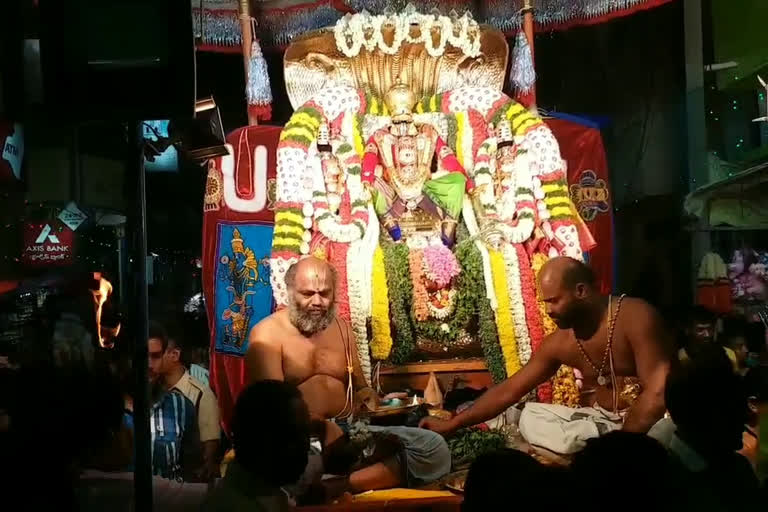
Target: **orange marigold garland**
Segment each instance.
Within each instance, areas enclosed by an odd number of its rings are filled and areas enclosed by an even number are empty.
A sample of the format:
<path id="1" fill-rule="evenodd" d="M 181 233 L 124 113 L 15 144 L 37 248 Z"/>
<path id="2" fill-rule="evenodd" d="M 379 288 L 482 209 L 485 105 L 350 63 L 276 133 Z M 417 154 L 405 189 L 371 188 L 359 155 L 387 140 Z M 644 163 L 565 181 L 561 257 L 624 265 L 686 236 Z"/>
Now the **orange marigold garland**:
<path id="1" fill-rule="evenodd" d="M 426 321 L 429 317 L 429 299 L 427 291 L 423 281 L 423 253 L 421 249 L 410 251 L 408 258 L 413 290 L 413 313 L 416 320 L 421 322 Z"/>

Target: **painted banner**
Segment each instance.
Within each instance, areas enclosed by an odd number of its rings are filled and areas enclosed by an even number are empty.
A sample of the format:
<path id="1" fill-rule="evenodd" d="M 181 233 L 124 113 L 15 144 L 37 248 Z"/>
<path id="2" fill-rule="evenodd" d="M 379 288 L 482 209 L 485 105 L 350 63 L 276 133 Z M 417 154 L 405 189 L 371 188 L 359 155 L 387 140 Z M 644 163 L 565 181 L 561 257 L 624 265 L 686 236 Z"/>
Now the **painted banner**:
<path id="1" fill-rule="evenodd" d="M 229 423 L 236 398 L 246 382 L 244 355 L 247 348 L 247 337 L 251 327 L 271 312 L 272 296 L 266 259 L 269 254 L 273 228 L 276 166 L 275 155 L 282 127 L 261 125 L 241 128 L 227 135 L 230 155 L 213 159 L 209 164 L 204 200 L 203 233 L 203 289 L 211 339 L 210 385 L 218 397 L 224 431 L 229 433 Z"/>
<path id="2" fill-rule="evenodd" d="M 602 293 L 606 294 L 612 291 L 614 280 L 614 253 L 613 208 L 608 166 L 601 134 L 597 128 L 565 119 L 547 119 L 546 123 L 554 134 L 560 146 L 561 155 L 567 161 L 567 175 L 571 198 L 579 214 L 585 222 L 597 244 L 587 255 L 587 259 L 597 275 Z"/>
<path id="3" fill-rule="evenodd" d="M 45 222 L 35 222 L 23 224 L 23 247 L 21 257 L 22 262 L 26 265 L 36 267 L 63 266 L 71 264 L 74 253 L 75 233 L 56 218 Z"/>
<path id="4" fill-rule="evenodd" d="M 217 251 L 215 297 L 214 305 L 215 311 L 214 352 L 244 356 L 248 346 L 248 335 L 254 324 L 272 312 L 272 293 L 269 280 L 269 257 L 271 249 L 273 226 L 269 224 L 251 224 L 235 222 L 219 222 L 218 227 L 218 247 Z"/>

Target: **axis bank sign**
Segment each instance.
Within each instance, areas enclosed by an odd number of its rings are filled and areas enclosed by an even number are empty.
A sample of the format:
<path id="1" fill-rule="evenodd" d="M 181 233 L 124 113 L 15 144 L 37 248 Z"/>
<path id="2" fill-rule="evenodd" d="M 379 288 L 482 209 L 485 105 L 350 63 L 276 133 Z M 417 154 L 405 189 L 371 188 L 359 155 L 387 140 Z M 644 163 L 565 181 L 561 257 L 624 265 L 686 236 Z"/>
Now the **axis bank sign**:
<path id="1" fill-rule="evenodd" d="M 71 264 L 74 252 L 75 233 L 57 219 L 49 222 L 37 223 L 28 223 L 24 225 L 23 234 L 24 244 L 22 254 L 22 263 L 31 266 L 58 266 Z"/>

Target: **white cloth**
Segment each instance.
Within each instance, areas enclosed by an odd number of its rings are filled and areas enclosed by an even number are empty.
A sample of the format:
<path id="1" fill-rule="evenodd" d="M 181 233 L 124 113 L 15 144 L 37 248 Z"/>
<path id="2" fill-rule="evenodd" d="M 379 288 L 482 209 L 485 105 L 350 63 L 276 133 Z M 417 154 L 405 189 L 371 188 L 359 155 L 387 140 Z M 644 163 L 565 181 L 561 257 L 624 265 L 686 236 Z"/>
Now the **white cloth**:
<path id="1" fill-rule="evenodd" d="M 521 433 L 528 443 L 532 445 L 540 446 L 558 454 L 571 454 L 582 450 L 585 446 L 588 439 L 595 438 L 622 427 L 622 420 L 619 416 L 599 407 L 571 408 L 562 405 L 535 403 L 527 403 L 520 416 L 519 427 Z"/>

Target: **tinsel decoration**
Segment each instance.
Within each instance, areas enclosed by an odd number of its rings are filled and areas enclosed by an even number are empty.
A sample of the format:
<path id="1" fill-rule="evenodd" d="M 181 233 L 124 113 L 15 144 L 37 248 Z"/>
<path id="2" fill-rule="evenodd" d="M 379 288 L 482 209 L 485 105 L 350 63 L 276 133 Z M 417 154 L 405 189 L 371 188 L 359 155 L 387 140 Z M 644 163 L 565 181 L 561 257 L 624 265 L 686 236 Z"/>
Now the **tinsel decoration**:
<path id="1" fill-rule="evenodd" d="M 251 54 L 249 59 L 246 91 L 248 103 L 248 111 L 250 115 L 262 120 L 267 120 L 271 119 L 271 109 L 272 97 L 270 81 L 266 62 L 262 53 L 258 40 L 254 37 L 251 46 Z"/>
<path id="2" fill-rule="evenodd" d="M 365 9 L 372 14 L 404 10 L 408 3 L 412 3 L 419 12 L 428 12 L 435 9 L 448 16 L 453 9 L 460 15 L 467 9 L 480 24 L 489 25 L 507 34 L 520 30 L 523 18 L 519 15 L 524 0 L 486 0 L 479 7 L 467 0 L 308 0 L 299 3 L 277 0 L 262 8 L 259 20 L 261 41 L 265 47 L 278 47 L 287 45 L 294 37 L 309 31 L 331 26 L 347 12 L 361 12 Z M 537 0 L 534 20 L 538 31 L 563 30 L 577 26 L 597 24 L 669 3 L 674 0 Z M 241 40 L 237 3 L 230 0 L 194 0 L 192 6 L 195 35 L 201 43 L 200 48 L 207 51 L 236 52 Z"/>
<path id="3" fill-rule="evenodd" d="M 524 32 L 521 31 L 517 33 L 515 46 L 513 50 L 510 71 L 510 85 L 517 95 L 526 94 L 530 92 L 535 84 L 536 80 L 536 74 L 533 62 L 531 49 Z"/>

